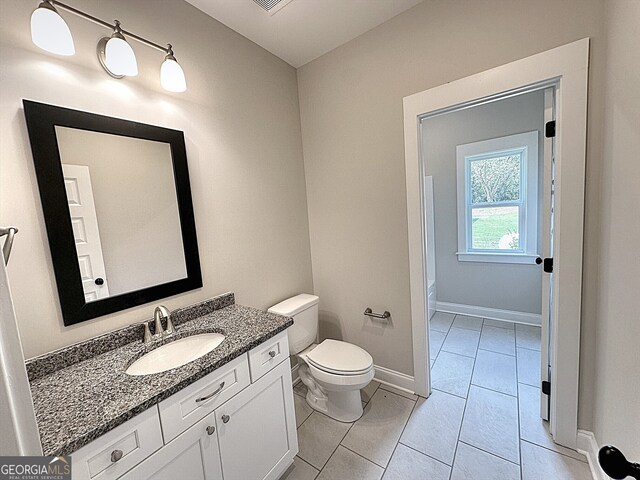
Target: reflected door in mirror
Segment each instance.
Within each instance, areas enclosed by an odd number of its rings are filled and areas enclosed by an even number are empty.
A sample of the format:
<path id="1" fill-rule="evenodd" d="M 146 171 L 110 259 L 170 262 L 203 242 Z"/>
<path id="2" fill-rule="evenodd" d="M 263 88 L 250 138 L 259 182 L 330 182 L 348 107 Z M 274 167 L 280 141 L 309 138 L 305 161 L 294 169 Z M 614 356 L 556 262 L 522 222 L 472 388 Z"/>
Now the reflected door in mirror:
<path id="1" fill-rule="evenodd" d="M 96 211 L 91 182 L 89 166 L 62 164 L 64 180 L 77 254 L 85 300 L 88 302 L 109 296 L 108 282 L 106 278 L 105 269 Z"/>

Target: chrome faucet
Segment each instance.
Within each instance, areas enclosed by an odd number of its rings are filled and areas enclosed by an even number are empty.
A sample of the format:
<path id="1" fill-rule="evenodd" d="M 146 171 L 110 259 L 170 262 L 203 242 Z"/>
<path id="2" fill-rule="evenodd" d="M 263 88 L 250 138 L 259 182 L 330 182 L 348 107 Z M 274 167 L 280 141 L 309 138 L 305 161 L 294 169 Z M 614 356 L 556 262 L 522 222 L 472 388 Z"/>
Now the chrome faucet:
<path id="1" fill-rule="evenodd" d="M 175 330 L 172 323 L 169 310 L 165 306 L 161 305 L 156 307 L 154 312 L 155 332 L 154 337 L 168 335 L 173 334 Z M 166 317 L 167 323 L 166 329 L 163 329 L 161 321 L 162 317 Z"/>
<path id="2" fill-rule="evenodd" d="M 143 343 L 146 344 L 150 343 L 155 339 L 169 335 L 175 332 L 175 329 L 172 323 L 169 310 L 164 306 L 157 306 L 154 312 L 155 332 L 153 335 L 151 334 L 148 321 L 132 324 L 135 325 L 144 327 L 144 332 Z M 167 325 L 166 329 L 163 329 L 161 321 L 164 316 L 167 320 Z"/>

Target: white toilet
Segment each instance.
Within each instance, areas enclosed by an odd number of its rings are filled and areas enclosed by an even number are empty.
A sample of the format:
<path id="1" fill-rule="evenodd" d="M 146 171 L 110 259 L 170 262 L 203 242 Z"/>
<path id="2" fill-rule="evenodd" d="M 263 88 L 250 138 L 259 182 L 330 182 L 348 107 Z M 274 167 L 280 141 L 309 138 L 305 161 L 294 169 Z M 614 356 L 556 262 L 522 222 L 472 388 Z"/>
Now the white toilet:
<path id="1" fill-rule="evenodd" d="M 299 364 L 298 371 L 301 380 L 308 388 L 306 400 L 312 408 L 342 422 L 353 422 L 362 416 L 363 409 L 359 390 L 369 385 L 374 376 L 373 360 L 370 354 L 358 346 L 345 342 L 328 339 L 317 345 L 318 321 L 318 308 L 319 296 L 300 294 L 270 307 L 269 312 L 293 318 L 294 323 L 288 330 L 290 355 L 297 355 Z"/>

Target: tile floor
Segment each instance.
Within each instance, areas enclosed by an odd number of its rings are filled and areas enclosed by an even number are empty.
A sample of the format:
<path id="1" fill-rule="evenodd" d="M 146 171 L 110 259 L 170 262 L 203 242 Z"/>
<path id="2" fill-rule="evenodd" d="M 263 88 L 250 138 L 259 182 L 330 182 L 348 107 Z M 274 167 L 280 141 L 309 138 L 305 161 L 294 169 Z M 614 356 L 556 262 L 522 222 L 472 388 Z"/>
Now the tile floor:
<path id="1" fill-rule="evenodd" d="M 294 388 L 299 450 L 293 466 L 283 475 L 282 480 L 376 480 L 464 480 L 588 480 L 592 478 L 585 458 L 577 452 L 554 445 L 544 424 L 538 417 L 540 328 L 437 312 L 431 322 L 432 395 L 427 399 L 403 392 L 374 381 L 361 393 L 365 412 L 357 422 L 341 423 L 311 409 L 305 402 L 306 387 L 300 382 Z"/>

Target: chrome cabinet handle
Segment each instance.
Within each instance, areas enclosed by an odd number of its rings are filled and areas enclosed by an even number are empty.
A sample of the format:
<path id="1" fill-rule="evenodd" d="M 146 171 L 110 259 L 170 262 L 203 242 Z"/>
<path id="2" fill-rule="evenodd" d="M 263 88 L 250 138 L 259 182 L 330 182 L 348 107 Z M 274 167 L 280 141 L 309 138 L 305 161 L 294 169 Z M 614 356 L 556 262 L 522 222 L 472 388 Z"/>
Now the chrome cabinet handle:
<path id="1" fill-rule="evenodd" d="M 225 385 L 225 384 L 224 380 L 215 391 L 208 395 L 196 399 L 196 403 L 204 402 L 205 401 L 219 393 L 221 392 Z"/>
<path id="2" fill-rule="evenodd" d="M 111 454 L 111 462 L 115 463 L 121 459 L 123 455 L 123 451 L 118 449 L 115 449 Z"/>
<path id="3" fill-rule="evenodd" d="M 270 357 L 273 358 L 276 356 L 276 352 L 272 350 L 273 351 L 270 351 L 268 352 Z"/>
<path id="4" fill-rule="evenodd" d="M 207 426 L 206 429 L 207 434 L 209 435 L 213 435 L 215 432 L 215 426 Z"/>
<path id="5" fill-rule="evenodd" d="M 230 419 L 229 415 L 223 415 L 222 418 L 223 423 L 225 423 L 225 424 L 229 422 L 230 420 Z"/>

